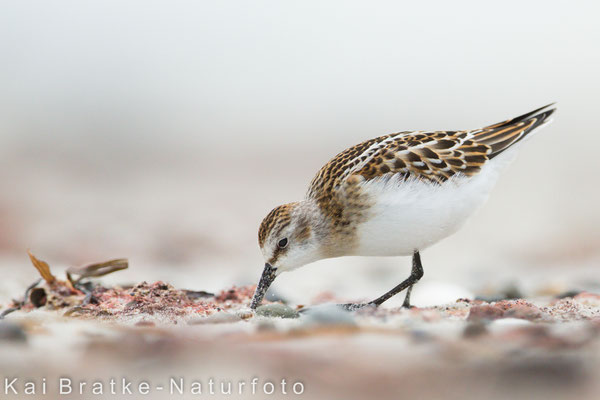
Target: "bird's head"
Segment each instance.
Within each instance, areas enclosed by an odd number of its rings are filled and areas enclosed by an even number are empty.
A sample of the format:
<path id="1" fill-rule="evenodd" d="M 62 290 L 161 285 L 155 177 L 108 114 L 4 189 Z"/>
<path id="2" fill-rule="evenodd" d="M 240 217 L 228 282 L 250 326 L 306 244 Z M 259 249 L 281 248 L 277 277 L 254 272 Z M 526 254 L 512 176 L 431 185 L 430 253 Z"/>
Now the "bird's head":
<path id="1" fill-rule="evenodd" d="M 320 237 L 321 225 L 318 211 L 314 205 L 307 201 L 281 205 L 272 210 L 263 220 L 260 226 L 258 234 L 259 245 L 265 261 L 265 266 L 250 307 L 254 310 L 261 302 L 267 290 L 276 277 L 282 272 L 294 269 L 323 258 Z"/>

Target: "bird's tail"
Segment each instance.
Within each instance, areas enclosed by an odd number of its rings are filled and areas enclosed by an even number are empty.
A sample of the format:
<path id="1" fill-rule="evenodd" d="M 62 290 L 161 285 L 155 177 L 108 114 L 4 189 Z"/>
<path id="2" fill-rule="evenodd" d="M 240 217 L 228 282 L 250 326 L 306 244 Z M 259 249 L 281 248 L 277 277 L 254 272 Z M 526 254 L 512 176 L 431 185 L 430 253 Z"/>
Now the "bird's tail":
<path id="1" fill-rule="evenodd" d="M 474 139 L 479 143 L 485 144 L 491 147 L 492 151 L 488 156 L 491 159 L 511 146 L 529 136 L 541 127 L 548 124 L 552 121 L 551 116 L 557 109 L 553 107 L 555 103 L 550 104 L 512 119 L 485 127 L 479 132 L 475 134 Z"/>

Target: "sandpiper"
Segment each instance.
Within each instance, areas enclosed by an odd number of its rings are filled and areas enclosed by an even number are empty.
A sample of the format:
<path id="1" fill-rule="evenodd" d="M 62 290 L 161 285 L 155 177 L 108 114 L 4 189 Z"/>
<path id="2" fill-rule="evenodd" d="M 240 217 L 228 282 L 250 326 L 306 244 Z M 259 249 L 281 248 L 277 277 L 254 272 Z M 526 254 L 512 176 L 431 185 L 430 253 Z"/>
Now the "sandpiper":
<path id="1" fill-rule="evenodd" d="M 452 131 L 406 131 L 378 137 L 346 149 L 324 165 L 311 182 L 305 200 L 278 206 L 265 217 L 259 228 L 258 241 L 266 263 L 251 303 L 252 310 L 259 305 L 270 285 L 279 274 L 321 259 L 344 256 L 412 256 L 412 268 L 410 276 L 388 292 L 368 303 L 344 305 L 351 310 L 366 305 L 378 306 L 401 291 L 408 289 L 403 305 L 410 308 L 410 294 L 413 286 L 424 275 L 419 252 L 457 231 L 474 211 L 485 202 L 501 170 L 513 159 L 519 143 L 543 126 L 548 124 L 555 109 L 551 104 L 521 116 L 476 130 Z"/>

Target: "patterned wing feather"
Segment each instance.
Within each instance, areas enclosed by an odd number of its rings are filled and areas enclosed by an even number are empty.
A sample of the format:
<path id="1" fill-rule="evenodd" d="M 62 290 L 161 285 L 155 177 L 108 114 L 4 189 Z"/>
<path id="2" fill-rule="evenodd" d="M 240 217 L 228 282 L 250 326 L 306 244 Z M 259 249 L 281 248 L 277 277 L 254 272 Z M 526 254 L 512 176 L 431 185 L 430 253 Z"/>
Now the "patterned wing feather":
<path id="1" fill-rule="evenodd" d="M 488 159 L 487 155 L 491 152 L 490 147 L 476 143 L 473 139 L 473 132 L 437 131 L 439 132 L 416 132 L 396 137 L 389 143 L 383 146 L 378 153 L 359 169 L 354 172 L 366 181 L 389 174 L 398 174 L 405 179 L 413 178 L 431 182 L 440 183 L 459 173 L 469 176 L 476 174 Z"/>
<path id="2" fill-rule="evenodd" d="M 550 108 L 555 104 L 550 104 L 546 106 L 510 120 L 484 128 L 475 134 L 474 139 L 479 143 L 490 146 L 491 150 L 489 157 L 491 159 L 522 139 L 542 125 L 549 122 L 551 115 L 555 112 L 556 108 Z"/>
<path id="3" fill-rule="evenodd" d="M 405 178 L 413 178 L 439 184 L 458 174 L 469 176 L 477 174 L 485 163 L 525 137 L 549 119 L 555 109 L 549 109 L 552 104 L 515 118 L 477 130 L 466 131 L 402 132 L 383 136 L 369 140 L 348 149 L 337 155 L 317 173 L 309 188 L 308 196 L 316 199 L 322 204 L 330 203 L 342 188 L 347 189 L 345 184 L 368 180 L 388 175 L 398 175 Z"/>

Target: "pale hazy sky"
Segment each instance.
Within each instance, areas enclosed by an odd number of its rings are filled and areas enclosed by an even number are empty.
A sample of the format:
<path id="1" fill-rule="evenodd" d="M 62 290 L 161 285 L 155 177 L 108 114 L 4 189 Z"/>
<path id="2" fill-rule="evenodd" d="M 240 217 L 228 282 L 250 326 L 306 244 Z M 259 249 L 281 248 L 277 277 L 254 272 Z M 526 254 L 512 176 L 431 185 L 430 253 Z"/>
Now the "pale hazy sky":
<path id="1" fill-rule="evenodd" d="M 66 136 L 73 142 L 153 144 L 210 143 L 222 140 L 269 144 L 275 139 L 302 142 L 308 137 L 333 140 L 349 136 L 355 141 L 392 130 L 476 127 L 554 101 L 560 101 L 562 119 L 581 127 L 591 125 L 600 84 L 597 75 L 600 68 L 600 29 L 597 24 L 598 2 L 526 1 L 483 2 L 479 1 L 145 1 L 4 1 L 0 7 L 0 139 L 5 140 L 39 140 Z"/>

